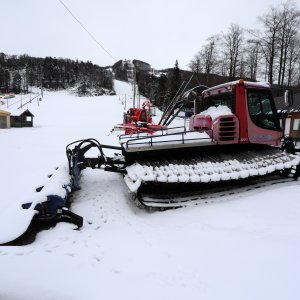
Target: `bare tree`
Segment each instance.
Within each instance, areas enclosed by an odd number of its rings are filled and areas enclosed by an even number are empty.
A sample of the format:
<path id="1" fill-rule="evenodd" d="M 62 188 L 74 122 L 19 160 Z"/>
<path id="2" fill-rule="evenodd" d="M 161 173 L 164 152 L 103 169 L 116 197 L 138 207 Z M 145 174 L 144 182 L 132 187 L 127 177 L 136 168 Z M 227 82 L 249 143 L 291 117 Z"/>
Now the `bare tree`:
<path id="1" fill-rule="evenodd" d="M 217 51 L 217 49 L 219 38 L 217 35 L 213 35 L 207 39 L 207 43 L 206 44 L 202 46 L 201 50 L 197 53 L 191 61 L 189 65 L 190 69 L 198 73 L 202 72 L 206 74 L 208 81 L 208 76 L 213 72 L 214 72 L 216 66 L 218 62 Z"/>
<path id="2" fill-rule="evenodd" d="M 300 73 L 300 36 L 298 36 L 293 39 L 290 44 L 288 49 L 286 58 L 287 60 L 287 85 L 290 86 L 293 84 L 294 77 L 295 78 L 297 79 L 297 72 L 299 77 Z M 299 84 L 299 81 L 294 83 Z"/>
<path id="3" fill-rule="evenodd" d="M 245 56 L 246 74 L 251 80 L 255 81 L 257 77 L 259 64 L 260 56 L 261 56 L 259 42 L 257 39 L 248 39 L 245 46 L 244 53 Z"/>
<path id="4" fill-rule="evenodd" d="M 289 50 L 296 37 L 300 22 L 300 13 L 293 2 L 287 2 L 283 4 L 281 9 L 280 7 L 279 13 L 281 21 L 278 34 L 279 35 L 278 44 L 279 51 L 278 64 L 278 84 L 282 86 L 284 85 L 284 82 L 286 70 L 287 59 L 288 51 L 291 55 L 294 52 Z"/>
<path id="5" fill-rule="evenodd" d="M 200 51 L 199 51 L 190 62 L 189 64 L 189 68 L 194 72 L 198 74 L 202 72 L 203 71 L 202 56 Z"/>
<path id="6" fill-rule="evenodd" d="M 229 77 L 232 78 L 236 77 L 237 74 L 238 64 L 241 57 L 242 50 L 243 36 L 243 29 L 237 24 L 232 24 L 229 28 L 227 33 L 223 35 L 224 45 L 224 52 L 225 58 L 227 58 L 229 74 Z"/>
<path id="7" fill-rule="evenodd" d="M 263 33 L 259 38 L 260 44 L 264 57 L 266 61 L 266 72 L 268 81 L 272 84 L 274 75 L 274 68 L 275 60 L 277 52 L 278 34 L 281 23 L 280 14 L 277 8 L 271 7 L 269 12 L 258 18 L 262 24 L 264 29 Z"/>
<path id="8" fill-rule="evenodd" d="M 215 35 L 213 35 L 207 39 L 207 43 L 203 45 L 201 49 L 194 57 L 190 62 L 189 66 L 191 70 L 197 73 L 202 73 L 206 74 L 206 81 L 208 81 L 208 78 L 210 74 L 215 71 L 215 69 L 218 63 L 218 55 L 217 48 L 219 40 L 219 36 Z"/>
<path id="9" fill-rule="evenodd" d="M 218 59 L 217 58 L 217 47 L 219 39 L 220 38 L 216 35 L 214 35 L 207 39 L 208 43 L 205 45 L 204 46 L 202 50 L 202 54 L 204 58 L 204 65 L 205 73 L 208 75 L 212 73 L 217 64 Z"/>

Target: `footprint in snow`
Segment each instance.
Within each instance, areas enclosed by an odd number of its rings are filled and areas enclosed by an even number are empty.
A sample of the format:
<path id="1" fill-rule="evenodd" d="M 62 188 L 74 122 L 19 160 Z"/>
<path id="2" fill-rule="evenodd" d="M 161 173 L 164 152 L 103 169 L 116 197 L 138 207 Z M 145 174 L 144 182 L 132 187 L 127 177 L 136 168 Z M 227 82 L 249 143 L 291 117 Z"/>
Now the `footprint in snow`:
<path id="1" fill-rule="evenodd" d="M 103 259 L 102 258 L 95 256 L 94 255 L 94 259 L 98 262 L 99 262 Z"/>

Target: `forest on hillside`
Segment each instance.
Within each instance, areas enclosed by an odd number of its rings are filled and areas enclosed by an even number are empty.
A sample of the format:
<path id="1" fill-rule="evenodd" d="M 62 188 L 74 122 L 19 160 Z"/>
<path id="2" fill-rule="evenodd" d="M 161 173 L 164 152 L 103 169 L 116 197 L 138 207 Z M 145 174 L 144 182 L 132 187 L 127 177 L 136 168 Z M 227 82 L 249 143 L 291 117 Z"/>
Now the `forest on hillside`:
<path id="1" fill-rule="evenodd" d="M 77 87 L 79 95 L 89 94 L 93 89 L 93 92 L 103 89 L 113 90 L 112 73 L 108 68 L 106 68 L 96 65 L 89 61 L 85 62 L 62 58 L 54 58 L 50 57 L 42 58 L 33 57 L 25 54 L 23 55 L 8 55 L 0 52 L 0 91 L 2 92 L 27 93 L 30 86 L 42 87 L 49 89 L 63 89 Z"/>
<path id="2" fill-rule="evenodd" d="M 238 24 L 231 24 L 224 32 L 215 34 L 209 37 L 190 61 L 188 70 L 181 70 L 179 57 L 169 69 L 157 71 L 153 70 L 149 63 L 143 62 L 136 59 L 132 61 L 120 60 L 111 67 L 101 67 L 89 61 L 85 62 L 75 60 L 48 57 L 44 58 L 31 57 L 27 55 L 7 55 L 0 52 L 0 91 L 5 92 L 12 91 L 16 93 L 27 92 L 29 86 L 42 86 L 51 89 L 56 89 L 76 87 L 79 95 L 95 94 L 91 91 L 100 91 L 104 88 L 113 89 L 113 75 L 117 79 L 136 82 L 138 87 L 138 93 L 147 97 L 160 107 L 165 106 L 174 96 L 183 82 L 195 74 L 186 89 L 199 85 L 212 86 L 240 78 L 252 81 L 262 80 L 281 87 L 291 87 L 300 90 L 300 12 L 296 3 L 291 0 L 288 0 L 277 7 L 270 7 L 268 11 L 257 17 L 260 30 L 243 28 Z M 201 41 L 194 40 L 201 45 Z"/>

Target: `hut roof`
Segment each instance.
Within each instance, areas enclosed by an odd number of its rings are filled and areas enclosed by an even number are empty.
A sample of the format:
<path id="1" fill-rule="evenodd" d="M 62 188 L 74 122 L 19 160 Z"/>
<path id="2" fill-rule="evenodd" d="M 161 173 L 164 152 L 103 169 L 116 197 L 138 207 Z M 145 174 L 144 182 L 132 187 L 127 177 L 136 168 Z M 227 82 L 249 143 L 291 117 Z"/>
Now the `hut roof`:
<path id="1" fill-rule="evenodd" d="M 11 114 L 11 113 L 7 111 L 3 110 L 0 109 L 0 115 L 4 116 L 2 115 L 7 116 Z"/>
<path id="2" fill-rule="evenodd" d="M 10 107 L 5 110 L 11 113 L 11 116 L 20 116 L 22 115 L 35 117 L 34 116 L 27 108 L 16 108 L 16 107 L 14 108 Z"/>

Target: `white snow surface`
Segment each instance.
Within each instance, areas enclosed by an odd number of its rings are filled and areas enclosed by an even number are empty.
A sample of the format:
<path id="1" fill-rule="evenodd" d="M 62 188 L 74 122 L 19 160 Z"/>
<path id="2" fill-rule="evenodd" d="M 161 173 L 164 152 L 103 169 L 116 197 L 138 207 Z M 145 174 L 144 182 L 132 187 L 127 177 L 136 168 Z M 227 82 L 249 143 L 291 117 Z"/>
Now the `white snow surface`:
<path id="1" fill-rule="evenodd" d="M 137 208 L 129 199 L 126 185 L 121 175 L 100 170 L 84 170 L 81 182 L 82 189 L 74 193 L 71 210 L 83 216 L 85 225 L 79 230 L 75 230 L 72 224 L 60 223 L 55 227 L 39 233 L 34 243 L 26 246 L 0 246 L 0 300 L 46 300 L 151 299 L 249 299 L 300 300 L 300 219 L 299 182 L 271 187 L 216 199 L 208 204 L 162 212 L 150 212 Z M 66 166 L 65 146 L 72 141 L 84 138 L 93 137 L 106 144 L 118 144 L 117 133 L 110 132 L 114 125 L 121 121 L 123 109 L 121 93 L 126 94 L 129 100 L 131 96 L 131 86 L 122 82 L 116 82 L 117 96 L 86 97 L 78 98 L 70 95 L 66 92 L 46 92 L 39 106 L 34 102 L 29 109 L 35 115 L 33 128 L 16 128 L 0 130 L 0 209 L 0 218 L 15 210 L 14 218 L 19 219 L 20 205 L 32 197 L 34 188 L 48 181 L 47 175 L 54 172 L 56 166 Z M 21 227 L 16 220 L 7 220 L 7 232 L 14 223 L 16 230 Z M 191 174 L 190 178 L 197 181 L 199 174 Z M 163 180 L 169 177 L 162 173 L 159 179 Z M 179 174 L 184 181 L 186 176 Z"/>
<path id="2" fill-rule="evenodd" d="M 217 117 L 227 115 L 232 115 L 232 112 L 230 108 L 225 105 L 217 105 L 219 106 L 214 106 L 210 107 L 206 110 L 201 112 L 200 115 L 209 116 L 211 116 L 213 122 Z"/>

